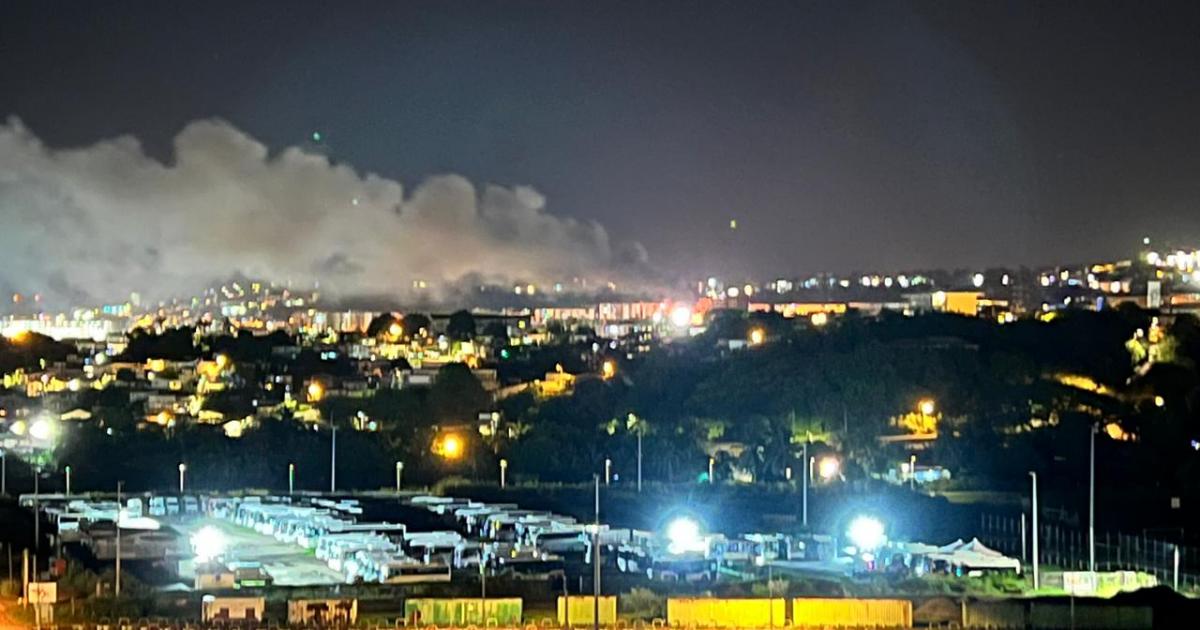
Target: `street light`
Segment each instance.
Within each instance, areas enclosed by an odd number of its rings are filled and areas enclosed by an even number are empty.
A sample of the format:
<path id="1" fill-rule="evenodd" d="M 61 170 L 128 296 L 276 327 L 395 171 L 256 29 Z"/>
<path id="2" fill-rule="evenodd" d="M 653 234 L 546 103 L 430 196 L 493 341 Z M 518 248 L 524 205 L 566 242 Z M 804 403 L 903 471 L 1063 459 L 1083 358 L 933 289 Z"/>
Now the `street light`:
<path id="1" fill-rule="evenodd" d="M 70 465 L 66 465 L 64 469 L 65 479 L 65 494 L 70 497 L 71 491 L 71 474 L 72 470 Z"/>
<path id="2" fill-rule="evenodd" d="M 503 489 L 506 487 L 506 472 L 508 465 L 508 461 L 505 459 L 501 459 L 499 463 L 500 469 L 500 488 Z"/>
<path id="3" fill-rule="evenodd" d="M 818 463 L 818 474 L 823 481 L 829 482 L 838 475 L 840 468 L 840 462 L 835 456 L 825 456 L 820 459 Z"/>
<path id="4" fill-rule="evenodd" d="M 440 448 L 440 454 L 447 459 L 458 459 L 463 453 L 463 443 L 461 438 L 454 434 L 449 434 L 442 438 Z"/>
<path id="5" fill-rule="evenodd" d="M 606 458 L 604 463 L 605 473 L 605 486 L 609 485 L 611 480 L 611 468 L 612 462 L 610 458 Z"/>
<path id="6" fill-rule="evenodd" d="M 186 464 L 182 462 L 178 464 L 179 482 L 179 492 L 181 495 L 184 491 L 185 485 L 185 475 L 187 468 Z"/>
<path id="7" fill-rule="evenodd" d="M 296 467 L 294 463 L 289 463 L 288 468 L 288 487 L 289 495 L 294 494 L 294 490 L 295 472 Z"/>
<path id="8" fill-rule="evenodd" d="M 602 371 L 602 379 L 607 380 L 611 379 L 615 376 L 616 370 L 616 364 L 613 360 L 609 359 L 603 362 L 601 367 Z"/>
<path id="9" fill-rule="evenodd" d="M 1030 471 L 1032 491 L 1032 519 L 1033 537 L 1032 541 L 1033 563 L 1033 585 L 1035 591 L 1039 589 L 1039 544 L 1038 493 L 1037 476 L 1036 472 Z"/>
<path id="10" fill-rule="evenodd" d="M 930 416 L 934 414 L 936 409 L 935 402 L 931 399 L 922 399 L 919 404 L 919 410 L 923 416 Z"/>
<path id="11" fill-rule="evenodd" d="M 909 464 L 909 471 L 910 491 L 915 490 L 916 466 L 916 455 L 911 453 Z"/>
<path id="12" fill-rule="evenodd" d="M 398 494 L 401 490 L 402 476 L 404 467 L 404 463 L 401 461 L 397 461 L 395 464 L 395 481 L 396 491 Z"/>
<path id="13" fill-rule="evenodd" d="M 765 336 L 765 332 L 760 328 L 755 328 L 750 331 L 749 340 L 750 344 L 755 346 L 760 345 L 764 342 Z"/>

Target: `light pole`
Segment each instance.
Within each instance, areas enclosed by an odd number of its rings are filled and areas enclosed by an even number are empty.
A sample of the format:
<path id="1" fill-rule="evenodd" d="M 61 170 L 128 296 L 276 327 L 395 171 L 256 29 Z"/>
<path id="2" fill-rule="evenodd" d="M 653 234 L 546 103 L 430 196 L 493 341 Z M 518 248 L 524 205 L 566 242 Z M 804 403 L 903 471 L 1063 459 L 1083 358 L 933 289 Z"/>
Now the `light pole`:
<path id="1" fill-rule="evenodd" d="M 1032 526 L 1033 532 L 1032 545 L 1033 573 L 1034 591 L 1038 590 L 1040 586 L 1039 565 L 1039 539 L 1038 498 L 1037 473 L 1030 470 L 1029 474 L 1032 480 Z"/>
<path id="2" fill-rule="evenodd" d="M 604 485 L 609 485 L 611 480 L 611 463 L 612 463 L 610 458 L 606 458 L 604 464 Z"/>
<path id="3" fill-rule="evenodd" d="M 178 464 L 179 482 L 179 492 L 182 496 L 185 488 L 185 476 L 187 468 L 186 464 L 182 462 Z"/>
<path id="4" fill-rule="evenodd" d="M 598 476 L 594 476 L 595 488 L 594 493 L 595 520 L 594 524 L 592 556 L 593 564 L 593 592 L 594 598 L 593 630 L 599 630 L 599 600 L 601 588 L 601 579 L 600 534 L 600 522 L 599 518 L 600 506 L 600 485 Z"/>
<path id="5" fill-rule="evenodd" d="M 115 579 L 114 594 L 119 597 L 121 590 L 121 534 L 120 527 L 121 515 L 122 491 L 123 481 L 117 481 L 117 501 L 118 507 L 117 516 L 115 524 L 115 545 L 116 549 L 115 560 Z"/>
<path id="6" fill-rule="evenodd" d="M 803 451 L 804 465 L 802 468 L 802 524 L 806 529 L 808 525 L 808 481 L 809 477 L 808 454 L 808 442 L 803 442 Z"/>
<path id="7" fill-rule="evenodd" d="M 506 487 L 506 472 L 508 465 L 507 459 L 501 459 L 499 463 L 500 471 L 500 488 L 503 489 Z"/>
<path id="8" fill-rule="evenodd" d="M 909 464 L 909 471 L 910 491 L 915 491 L 915 477 L 916 455 L 911 453 Z"/>
<path id="9" fill-rule="evenodd" d="M 332 494 L 336 492 L 336 441 L 337 427 L 331 424 L 331 440 L 330 463 L 330 493 Z"/>
<path id="10" fill-rule="evenodd" d="M 636 452 L 637 464 L 637 492 L 642 492 L 642 463 L 643 459 L 642 446 L 644 427 L 643 421 L 630 411 L 627 418 L 627 425 L 636 429 L 636 444 L 637 448 Z"/>
<path id="11" fill-rule="evenodd" d="M 71 494 L 71 474 L 72 470 L 70 465 L 66 465 L 64 469 L 65 479 L 65 494 L 70 497 Z"/>
<path id="12" fill-rule="evenodd" d="M 1096 463 L 1096 454 L 1095 450 L 1096 442 L 1097 426 L 1093 424 L 1090 431 L 1090 460 L 1089 483 L 1089 525 L 1088 529 L 1089 545 L 1089 571 L 1094 573 L 1096 570 L 1095 559 L 1095 485 Z"/>
<path id="13" fill-rule="evenodd" d="M 396 492 L 398 493 L 401 491 L 402 477 L 404 465 L 403 461 L 397 461 L 395 464 L 395 484 Z"/>
<path id="14" fill-rule="evenodd" d="M 7 496 L 7 454 L 4 449 L 0 449 L 0 496 Z"/>
<path id="15" fill-rule="evenodd" d="M 714 482 L 715 464 L 715 459 L 710 456 L 708 460 L 708 481 L 711 486 Z"/>
<path id="16" fill-rule="evenodd" d="M 296 467 L 294 463 L 289 463 L 288 468 L 288 489 L 289 495 L 293 495 L 294 493 L 295 469 Z"/>

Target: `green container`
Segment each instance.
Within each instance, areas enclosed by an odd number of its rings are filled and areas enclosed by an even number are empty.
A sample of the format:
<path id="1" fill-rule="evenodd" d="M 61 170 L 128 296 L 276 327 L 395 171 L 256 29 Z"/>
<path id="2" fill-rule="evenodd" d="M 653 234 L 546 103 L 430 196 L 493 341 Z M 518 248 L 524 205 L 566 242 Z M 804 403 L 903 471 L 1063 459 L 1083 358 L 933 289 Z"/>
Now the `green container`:
<path id="1" fill-rule="evenodd" d="M 434 625 L 442 627 L 463 627 L 471 625 L 483 626 L 490 622 L 500 625 L 511 625 L 520 624 L 522 620 L 522 600 L 518 598 L 491 598 L 484 600 L 477 598 L 449 598 L 443 599 L 424 598 L 406 600 L 404 605 L 405 617 L 409 623 L 423 626 Z"/>

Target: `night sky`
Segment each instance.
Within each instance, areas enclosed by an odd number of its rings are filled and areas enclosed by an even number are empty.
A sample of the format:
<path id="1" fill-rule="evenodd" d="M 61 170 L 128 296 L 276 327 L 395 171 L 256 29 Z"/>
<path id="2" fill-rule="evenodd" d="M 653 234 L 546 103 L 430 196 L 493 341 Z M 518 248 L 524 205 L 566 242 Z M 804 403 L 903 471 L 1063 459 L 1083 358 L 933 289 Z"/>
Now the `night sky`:
<path id="1" fill-rule="evenodd" d="M 545 195 L 548 212 L 602 223 L 615 239 L 642 242 L 654 267 L 680 275 L 748 273 L 761 277 L 811 272 L 1054 263 L 1130 254 L 1143 237 L 1195 246 L 1200 236 L 1200 3 L 1120 2 L 549 2 L 7 2 L 0 5 L 0 116 L 15 116 L 51 147 L 85 145 L 126 133 L 138 137 L 151 154 L 170 160 L 172 138 L 192 120 L 219 117 L 278 151 L 322 132 L 331 158 L 412 186 L 430 175 L 458 173 L 475 182 L 531 186 Z"/>

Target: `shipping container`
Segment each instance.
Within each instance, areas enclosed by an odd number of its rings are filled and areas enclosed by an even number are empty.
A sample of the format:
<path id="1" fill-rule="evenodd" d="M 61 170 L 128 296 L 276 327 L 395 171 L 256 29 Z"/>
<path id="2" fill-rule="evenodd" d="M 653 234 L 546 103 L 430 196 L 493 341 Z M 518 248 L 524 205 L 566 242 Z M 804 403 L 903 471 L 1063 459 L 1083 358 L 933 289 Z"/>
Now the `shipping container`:
<path id="1" fill-rule="evenodd" d="M 592 624 L 595 616 L 595 597 L 582 595 L 565 598 L 560 595 L 557 599 L 557 611 L 558 623 L 562 625 Z M 600 624 L 605 625 L 615 624 L 617 619 L 617 596 L 600 596 L 599 601 L 599 612 Z"/>
<path id="2" fill-rule="evenodd" d="M 797 598 L 792 600 L 792 625 L 798 627 L 875 627 L 908 628 L 912 627 L 912 602 L 907 600 L 847 598 Z"/>
<path id="3" fill-rule="evenodd" d="M 302 599 L 288 601 L 288 623 L 295 625 L 318 626 L 347 626 L 357 622 L 357 599 Z"/>
<path id="4" fill-rule="evenodd" d="M 1091 603 L 1047 603 L 1030 601 L 1029 606 L 1029 626 L 1039 630 L 1047 630 L 1081 628 L 1092 630 L 1149 630 L 1153 625 L 1153 612 L 1151 607 L 1119 606 Z"/>
<path id="5" fill-rule="evenodd" d="M 406 599 L 404 607 L 405 617 L 409 625 L 463 626 L 492 623 L 501 625 L 518 624 L 522 621 L 522 600 L 518 598 L 490 598 L 485 600 L 478 598 L 455 598 L 437 599 Z"/>
<path id="6" fill-rule="evenodd" d="M 962 608 L 962 627 L 993 629 L 1025 628 L 1027 624 L 1027 603 L 1019 600 L 1002 600 L 996 601 L 978 600 L 964 602 Z"/>
<path id="7" fill-rule="evenodd" d="M 783 626 L 786 621 L 786 601 L 781 598 L 769 599 L 765 598 L 753 599 L 693 598 L 667 598 L 667 620 L 671 626 L 687 626 L 694 625 L 712 628 L 756 627 Z"/>

